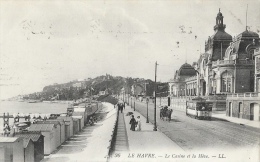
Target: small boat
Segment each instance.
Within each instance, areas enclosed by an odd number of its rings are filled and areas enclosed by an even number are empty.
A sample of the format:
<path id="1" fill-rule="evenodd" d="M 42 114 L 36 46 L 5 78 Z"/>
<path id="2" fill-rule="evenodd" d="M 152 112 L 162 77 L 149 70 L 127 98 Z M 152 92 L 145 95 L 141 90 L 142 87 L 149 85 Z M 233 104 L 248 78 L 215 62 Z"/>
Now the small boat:
<path id="1" fill-rule="evenodd" d="M 23 122 L 19 122 L 15 123 L 15 126 L 19 128 L 25 128 L 30 126 L 31 124 L 31 122 L 30 121 L 27 121 Z"/>
<path id="2" fill-rule="evenodd" d="M 28 103 L 35 103 L 42 102 L 40 100 L 29 100 Z"/>

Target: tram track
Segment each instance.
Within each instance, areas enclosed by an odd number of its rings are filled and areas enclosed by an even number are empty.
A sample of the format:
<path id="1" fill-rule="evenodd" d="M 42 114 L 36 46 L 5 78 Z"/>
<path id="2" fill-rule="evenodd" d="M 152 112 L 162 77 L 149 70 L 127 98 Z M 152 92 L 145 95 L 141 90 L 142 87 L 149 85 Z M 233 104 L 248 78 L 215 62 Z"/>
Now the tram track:
<path id="1" fill-rule="evenodd" d="M 196 122 L 200 124 L 193 124 L 193 122 L 189 123 L 198 127 L 203 128 L 205 129 L 204 125 L 205 126 L 208 128 L 212 128 L 206 130 L 211 130 L 216 134 L 225 136 L 230 139 L 244 143 L 248 145 L 252 145 L 253 146 L 257 144 L 254 144 L 254 142 L 256 139 L 257 138 L 252 138 L 245 134 L 241 135 L 241 133 L 234 134 L 234 131 L 230 131 L 230 129 L 224 128 L 223 127 L 212 124 L 208 124 L 207 122 L 211 122 L 211 121 L 192 119 L 197 121 Z M 217 124 L 219 124 L 218 122 Z"/>
<path id="2" fill-rule="evenodd" d="M 260 130 L 246 126 L 236 125 L 233 123 L 227 122 L 220 120 L 213 120 L 209 121 L 205 120 L 199 120 L 188 117 L 182 112 L 174 110 L 174 116 L 173 121 L 169 123 L 166 121 L 161 121 L 157 116 L 157 124 L 160 130 L 167 136 L 185 150 L 191 150 L 201 148 L 209 148 L 207 147 L 215 148 L 230 147 L 234 148 L 241 147 L 247 147 L 245 146 L 252 147 L 259 147 L 260 135 Z M 136 108 L 142 115 L 146 116 L 146 105 L 142 103 L 137 103 Z M 154 109 L 150 109 L 152 105 L 149 105 L 149 115 L 152 119 L 154 114 Z"/>

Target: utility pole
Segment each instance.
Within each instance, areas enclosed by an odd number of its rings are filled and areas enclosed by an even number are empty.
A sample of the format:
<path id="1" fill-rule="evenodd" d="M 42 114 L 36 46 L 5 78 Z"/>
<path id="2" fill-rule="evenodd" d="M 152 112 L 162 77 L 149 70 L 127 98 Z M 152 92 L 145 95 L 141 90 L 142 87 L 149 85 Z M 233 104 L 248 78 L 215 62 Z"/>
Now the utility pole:
<path id="1" fill-rule="evenodd" d="M 147 110 L 147 114 L 146 123 L 149 123 L 148 114 L 148 106 L 149 100 L 150 99 L 146 98 Z"/>
<path id="2" fill-rule="evenodd" d="M 158 65 L 156 60 L 155 67 L 155 77 L 154 92 L 154 127 L 153 131 L 157 131 L 156 118 L 156 91 L 157 87 L 156 83 L 157 71 L 157 65 Z"/>

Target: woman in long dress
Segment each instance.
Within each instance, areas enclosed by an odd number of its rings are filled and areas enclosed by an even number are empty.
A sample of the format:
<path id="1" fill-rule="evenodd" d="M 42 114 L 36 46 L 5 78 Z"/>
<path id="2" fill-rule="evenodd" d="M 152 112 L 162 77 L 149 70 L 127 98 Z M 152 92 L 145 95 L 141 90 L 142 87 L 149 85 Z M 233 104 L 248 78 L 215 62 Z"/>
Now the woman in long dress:
<path id="1" fill-rule="evenodd" d="M 136 122 L 137 120 L 137 125 L 136 129 L 137 131 L 141 131 L 141 121 L 140 116 L 138 116 Z"/>
<path id="2" fill-rule="evenodd" d="M 129 124 L 131 124 L 130 130 L 135 131 L 136 121 L 134 117 L 134 116 L 133 114 Z"/>

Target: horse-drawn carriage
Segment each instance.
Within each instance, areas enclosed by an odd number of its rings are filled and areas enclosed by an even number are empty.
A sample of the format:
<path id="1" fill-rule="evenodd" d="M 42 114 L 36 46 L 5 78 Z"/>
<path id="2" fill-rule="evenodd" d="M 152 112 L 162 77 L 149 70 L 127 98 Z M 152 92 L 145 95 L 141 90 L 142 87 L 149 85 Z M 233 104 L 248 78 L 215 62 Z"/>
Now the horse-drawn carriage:
<path id="1" fill-rule="evenodd" d="M 160 119 L 162 120 L 166 120 L 167 122 L 167 119 L 170 123 L 171 119 L 171 115 L 173 110 L 168 108 L 168 106 L 161 106 L 160 111 Z"/>

